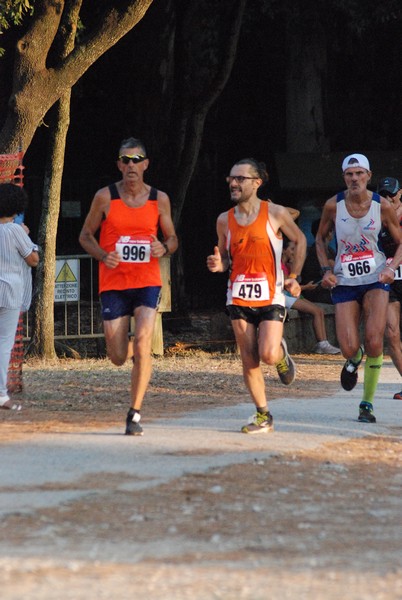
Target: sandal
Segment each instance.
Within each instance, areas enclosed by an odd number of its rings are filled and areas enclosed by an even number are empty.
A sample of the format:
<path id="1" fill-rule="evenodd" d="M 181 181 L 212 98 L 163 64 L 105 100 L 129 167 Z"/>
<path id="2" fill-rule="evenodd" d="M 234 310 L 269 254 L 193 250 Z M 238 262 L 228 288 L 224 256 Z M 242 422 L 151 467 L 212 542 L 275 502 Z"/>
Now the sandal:
<path id="1" fill-rule="evenodd" d="M 19 411 L 22 409 L 22 405 L 14 402 L 14 401 L 7 396 L 8 397 L 4 397 L 3 396 L 4 400 L 0 399 L 0 409 L 13 410 Z"/>

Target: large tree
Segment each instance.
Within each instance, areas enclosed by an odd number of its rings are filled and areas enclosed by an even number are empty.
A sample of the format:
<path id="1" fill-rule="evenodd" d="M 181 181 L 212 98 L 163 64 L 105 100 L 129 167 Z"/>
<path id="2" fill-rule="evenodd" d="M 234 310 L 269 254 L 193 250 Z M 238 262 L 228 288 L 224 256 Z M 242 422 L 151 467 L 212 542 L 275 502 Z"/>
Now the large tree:
<path id="1" fill-rule="evenodd" d="M 90 25 L 83 19 L 84 31 L 70 53 L 65 56 L 59 56 L 53 51 L 56 38 L 65 35 L 60 31 L 63 15 L 75 10 L 76 2 L 67 0 L 35 0 L 33 16 L 27 17 L 27 28 L 16 45 L 12 86 L 10 93 L 7 112 L 0 130 L 0 151 L 4 153 L 13 151 L 21 145 L 26 149 L 29 145 L 37 128 L 49 110 L 107 50 L 113 46 L 142 19 L 153 0 L 98 0 L 97 6 L 93 8 L 91 18 L 87 19 Z M 83 0 L 77 19 L 81 19 L 82 12 L 89 10 L 90 0 Z"/>
<path id="2" fill-rule="evenodd" d="M 27 28 L 16 45 L 13 80 L 6 115 L 0 131 L 0 153 L 14 152 L 17 148 L 27 149 L 38 127 L 49 113 L 50 127 L 49 146 L 47 154 L 41 218 L 38 240 L 43 249 L 42 261 L 36 276 L 37 299 L 35 306 L 32 349 L 41 356 L 49 358 L 55 357 L 53 304 L 54 292 L 55 252 L 66 136 L 69 124 L 70 100 L 71 88 L 93 63 L 136 25 L 146 12 L 153 0 L 116 0 L 112 2 L 100 1 L 89 13 L 91 18 L 82 18 L 82 9 L 88 10 L 89 3 L 84 0 L 37 0 L 31 3 L 34 9 L 26 24 Z M 22 6 L 20 0 L 10 0 L 0 15 L 0 26 L 5 24 L 6 17 L 15 22 L 18 18 L 14 11 Z M 81 36 L 77 38 L 76 34 L 80 21 L 85 26 Z"/>
<path id="3" fill-rule="evenodd" d="M 17 44 L 13 85 L 7 116 L 0 134 L 0 150 L 13 148 L 18 140 L 26 149 L 40 123 L 50 124 L 49 147 L 38 242 L 44 247 L 44 259 L 37 276 L 37 300 L 35 308 L 33 346 L 38 354 L 49 357 L 54 354 L 53 328 L 53 310 L 55 245 L 60 202 L 60 189 L 69 111 L 69 95 L 72 86 L 98 57 L 119 40 L 143 15 L 151 2 L 111 2 L 101 1 L 96 4 L 97 20 L 91 13 L 89 21 L 82 16 L 89 4 L 81 0 L 67 0 L 63 2 L 37 1 L 27 30 Z M 132 99 L 146 88 L 150 99 L 145 105 L 144 122 L 159 115 L 165 129 L 149 127 L 149 139 L 161 152 L 156 161 L 161 179 L 171 190 L 174 220 L 179 225 L 186 194 L 198 157 L 206 116 L 227 82 L 234 62 L 246 0 L 236 0 L 217 4 L 214 0 L 169 0 L 158 5 L 163 21 L 162 34 L 158 44 L 151 44 L 165 68 L 160 71 L 161 90 L 150 89 L 152 83 L 149 76 L 150 54 L 140 46 L 134 60 L 145 57 L 143 77 L 132 77 L 137 86 L 121 100 L 129 106 Z M 174 265 L 177 277 L 173 278 L 178 288 L 184 284 L 180 259 Z M 80 18 L 85 29 L 78 39 L 71 35 L 77 28 Z M 167 150 L 168 140 L 172 142 L 168 153 L 163 154 Z M 153 113 L 150 104 L 159 105 Z M 41 51 L 37 52 L 39 38 Z M 174 295 L 183 297 L 182 291 Z"/>

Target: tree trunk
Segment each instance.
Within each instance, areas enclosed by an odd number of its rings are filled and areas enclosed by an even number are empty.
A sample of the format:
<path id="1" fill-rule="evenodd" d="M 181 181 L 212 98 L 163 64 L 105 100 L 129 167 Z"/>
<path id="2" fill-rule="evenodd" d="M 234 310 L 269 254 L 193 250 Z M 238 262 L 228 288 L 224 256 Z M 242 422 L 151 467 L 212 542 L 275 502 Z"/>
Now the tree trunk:
<path id="1" fill-rule="evenodd" d="M 71 92 L 67 92 L 58 102 L 53 111 L 48 153 L 46 164 L 41 216 L 38 234 L 38 242 L 42 249 L 41 260 L 36 272 L 35 287 L 33 329 L 32 336 L 28 351 L 43 358 L 51 359 L 56 357 L 54 341 L 54 301 L 57 227 L 60 209 L 60 198 L 66 138 L 69 126 L 70 100 Z"/>
<path id="2" fill-rule="evenodd" d="M 60 200 L 66 140 L 70 119 L 70 112 L 71 90 L 67 90 L 50 112 L 50 129 L 49 142 L 45 170 L 41 215 L 38 234 L 38 242 L 42 249 L 41 261 L 37 269 L 35 283 L 33 330 L 28 352 L 47 359 L 52 359 L 56 357 L 56 353 L 54 341 L 54 301 L 57 229 L 60 210 Z M 56 52 L 59 58 L 65 58 L 73 49 L 77 26 L 82 0 L 66 0 L 69 8 L 61 22 L 60 35 L 56 41 Z"/>
<path id="3" fill-rule="evenodd" d="M 222 92 L 230 76 L 236 55 L 241 26 L 247 0 L 236 0 L 218 6 L 210 0 L 194 0 L 183 5 L 180 1 L 176 2 L 176 19 L 170 21 L 170 35 L 168 40 L 175 48 L 167 54 L 174 62 L 174 69 L 168 62 L 167 69 L 171 74 L 174 84 L 168 88 L 173 95 L 170 111 L 169 130 L 164 138 L 166 142 L 159 147 L 156 160 L 158 164 L 157 168 L 158 180 L 162 186 L 170 191 L 173 219 L 177 230 L 179 230 L 187 192 L 198 158 L 203 136 L 205 121 L 211 107 Z M 184 293 L 184 272 L 180 246 L 171 263 L 172 273 L 172 301 L 175 309 L 186 310 L 186 299 Z"/>
<path id="4" fill-rule="evenodd" d="M 293 5 L 294 13 L 288 22 L 287 35 L 287 44 L 288 52 L 287 63 L 286 108 L 287 152 L 329 152 L 329 142 L 325 132 L 323 116 L 323 81 L 326 75 L 326 39 L 319 17 L 317 6 L 308 7 L 302 0 Z"/>

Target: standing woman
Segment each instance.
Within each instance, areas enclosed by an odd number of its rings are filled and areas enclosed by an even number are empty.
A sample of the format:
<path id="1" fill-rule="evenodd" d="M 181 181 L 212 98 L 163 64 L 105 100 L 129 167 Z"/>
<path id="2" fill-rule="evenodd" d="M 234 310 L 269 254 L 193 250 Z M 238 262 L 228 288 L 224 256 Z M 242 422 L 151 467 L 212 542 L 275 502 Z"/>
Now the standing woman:
<path id="1" fill-rule="evenodd" d="M 36 266 L 39 261 L 38 248 L 31 240 L 25 230 L 24 226 L 13 222 L 16 215 L 25 211 L 27 196 L 23 189 L 11 183 L 0 184 L 0 409 L 21 409 L 20 405 L 14 403 L 7 393 L 7 381 L 8 367 L 17 329 L 20 312 L 29 308 L 32 294 L 31 273 L 31 267 Z"/>

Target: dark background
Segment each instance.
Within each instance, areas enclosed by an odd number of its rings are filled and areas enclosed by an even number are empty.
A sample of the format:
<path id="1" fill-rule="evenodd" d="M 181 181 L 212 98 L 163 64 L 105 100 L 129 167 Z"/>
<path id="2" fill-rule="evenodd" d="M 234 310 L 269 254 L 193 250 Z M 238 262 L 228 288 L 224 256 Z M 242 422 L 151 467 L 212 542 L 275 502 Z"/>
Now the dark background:
<path id="1" fill-rule="evenodd" d="M 185 287 L 190 308 L 202 308 L 224 303 L 225 275 L 214 276 L 206 270 L 205 261 L 216 241 L 215 224 L 217 215 L 230 207 L 225 177 L 236 160 L 249 156 L 265 161 L 271 178 L 259 196 L 302 210 L 300 225 L 308 235 L 310 221 L 316 217 L 325 199 L 342 188 L 341 158 L 352 151 L 367 154 L 372 164 L 374 189 L 379 177 L 390 175 L 402 178 L 402 117 L 400 64 L 402 52 L 402 23 L 400 17 L 372 21 L 359 30 L 344 13 L 330 9 L 322 20 L 326 35 L 327 68 L 323 81 L 324 126 L 330 150 L 324 153 L 306 152 L 296 156 L 287 152 L 286 131 L 286 66 L 288 58 L 286 39 L 286 14 L 280 11 L 273 15 L 258 10 L 259 2 L 249 2 L 240 38 L 235 64 L 225 89 L 208 114 L 203 134 L 201 150 L 188 192 L 178 232 L 180 239 L 185 272 Z M 152 87 L 144 74 L 148 68 L 150 78 L 155 76 L 158 65 L 152 62 L 155 55 L 149 49 L 158 42 L 162 25 L 158 16 L 164 1 L 156 0 L 140 23 L 85 74 L 72 90 L 71 121 L 67 142 L 57 249 L 58 254 L 82 253 L 77 236 L 95 191 L 118 178 L 115 162 L 120 141 L 131 135 L 142 138 L 147 146 L 151 162 L 146 180 L 172 194 L 168 184 L 162 187 L 155 177 L 152 161 L 159 149 L 153 140 L 149 145 L 149 119 L 143 117 L 154 99 L 148 92 Z M 47 142 L 47 129 L 41 126 L 25 156 L 25 182 L 31 198 L 27 219 L 34 237 L 39 218 L 44 160 Z M 80 216 L 66 218 L 63 208 L 68 201 L 79 202 Z M 371 2 L 359 2 L 362 16 L 375 5 Z M 169 151 L 169 140 L 161 139 L 165 153 Z"/>

